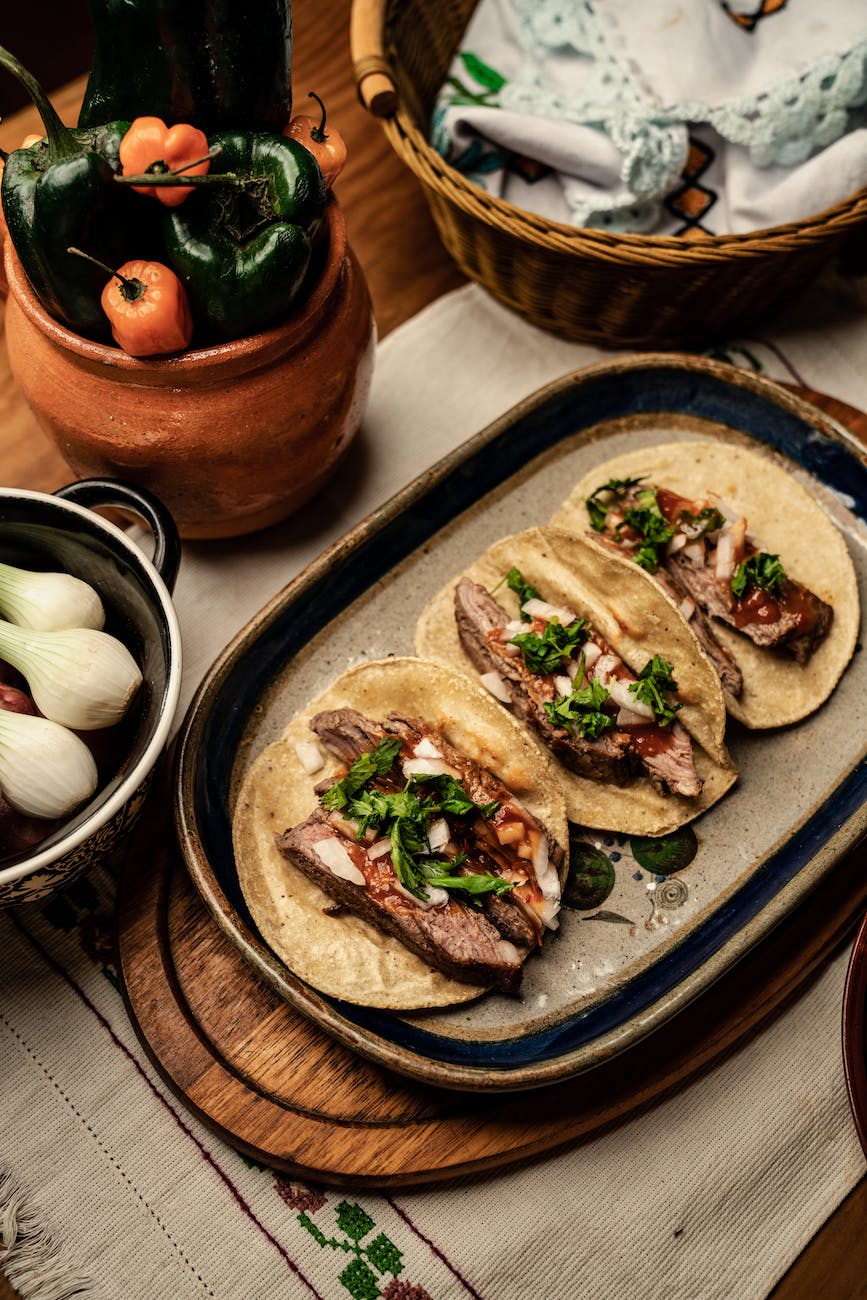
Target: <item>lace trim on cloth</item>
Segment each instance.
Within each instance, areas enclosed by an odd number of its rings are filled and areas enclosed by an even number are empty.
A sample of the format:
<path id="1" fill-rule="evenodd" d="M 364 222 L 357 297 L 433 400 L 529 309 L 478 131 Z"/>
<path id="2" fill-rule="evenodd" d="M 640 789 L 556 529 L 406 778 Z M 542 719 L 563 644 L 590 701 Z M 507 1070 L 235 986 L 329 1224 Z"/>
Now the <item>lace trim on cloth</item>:
<path id="1" fill-rule="evenodd" d="M 26 1203 L 25 1193 L 11 1173 L 0 1171 L 0 1272 L 24 1300 L 69 1300 L 92 1293 L 92 1283 L 90 1279 L 74 1274 L 62 1258 L 62 1249 Z"/>
<path id="2" fill-rule="evenodd" d="M 822 57 L 813 66 L 756 96 L 710 105 L 696 101 L 662 105 L 643 82 L 640 68 L 623 54 L 623 39 L 607 14 L 603 21 L 591 0 L 507 0 L 514 14 L 522 56 L 520 67 L 510 80 L 496 73 L 494 85 L 486 76 L 481 97 L 462 98 L 445 88 L 433 119 L 432 142 L 439 152 L 477 183 L 510 164 L 508 154 L 488 140 L 473 140 L 465 152 L 459 151 L 444 124 L 445 110 L 465 102 L 593 127 L 607 133 L 622 155 L 621 186 L 592 196 L 573 194 L 565 184 L 564 195 L 575 224 L 633 231 L 649 230 L 657 222 L 664 196 L 678 183 L 689 153 L 687 123 L 709 123 L 726 141 L 747 147 L 754 166 L 798 165 L 842 136 L 854 123 L 852 113 L 867 104 L 867 37 L 845 53 Z M 581 55 L 582 86 L 571 92 L 552 84 L 549 67 L 558 60 Z M 472 55 L 463 54 L 466 70 L 486 67 Z"/>

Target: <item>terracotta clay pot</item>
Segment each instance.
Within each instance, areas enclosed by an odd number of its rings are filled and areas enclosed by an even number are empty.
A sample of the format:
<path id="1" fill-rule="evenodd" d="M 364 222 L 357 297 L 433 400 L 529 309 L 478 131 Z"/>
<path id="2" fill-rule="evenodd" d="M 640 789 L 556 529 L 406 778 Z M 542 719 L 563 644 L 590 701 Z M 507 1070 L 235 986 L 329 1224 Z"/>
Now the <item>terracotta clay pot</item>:
<path id="1" fill-rule="evenodd" d="M 72 469 L 80 476 L 118 477 L 151 490 L 170 507 L 182 536 L 189 538 L 231 537 L 260 529 L 287 517 L 323 487 L 360 425 L 372 375 L 375 331 L 369 293 L 359 265 L 347 244 L 341 209 L 332 196 L 325 213 L 329 239 L 324 267 L 302 302 L 279 326 L 243 339 L 166 358 L 141 360 L 74 334 L 53 320 L 35 297 L 10 242 L 6 241 L 5 264 L 9 285 L 6 327 L 10 366 L 38 420 Z"/>

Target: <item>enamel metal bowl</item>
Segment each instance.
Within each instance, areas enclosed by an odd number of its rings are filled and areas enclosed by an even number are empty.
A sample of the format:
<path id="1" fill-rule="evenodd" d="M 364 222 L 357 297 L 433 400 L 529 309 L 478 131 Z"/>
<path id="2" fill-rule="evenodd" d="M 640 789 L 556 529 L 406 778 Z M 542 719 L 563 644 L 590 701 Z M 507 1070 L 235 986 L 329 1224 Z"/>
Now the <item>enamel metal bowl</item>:
<path id="1" fill-rule="evenodd" d="M 91 479 L 69 485 L 53 495 L 13 489 L 0 489 L 0 559 L 25 567 L 66 571 L 89 582 L 100 594 L 107 612 L 106 629 L 120 638 L 137 658 L 144 680 L 123 731 L 114 772 L 102 780 L 96 794 L 66 822 L 29 849 L 0 859 L 0 907 L 45 898 L 75 879 L 123 841 L 140 812 L 159 757 L 167 741 L 178 700 L 181 675 L 180 631 L 170 595 L 180 559 L 178 535 L 172 517 L 159 500 L 142 490 L 113 480 Z M 117 507 L 142 517 L 154 534 L 154 555 L 150 562 L 124 532 L 88 507 Z"/>

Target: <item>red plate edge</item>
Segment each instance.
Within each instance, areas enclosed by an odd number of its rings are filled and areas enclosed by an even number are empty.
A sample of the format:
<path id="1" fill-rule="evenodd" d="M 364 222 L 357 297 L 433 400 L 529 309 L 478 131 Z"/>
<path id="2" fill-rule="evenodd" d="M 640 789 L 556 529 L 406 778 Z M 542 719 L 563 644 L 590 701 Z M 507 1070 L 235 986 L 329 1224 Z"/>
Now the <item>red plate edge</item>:
<path id="1" fill-rule="evenodd" d="M 845 980 L 842 1014 L 842 1038 L 844 1070 L 851 1109 L 855 1125 L 862 1148 L 867 1156 L 867 915 L 865 915 L 855 939 Z"/>

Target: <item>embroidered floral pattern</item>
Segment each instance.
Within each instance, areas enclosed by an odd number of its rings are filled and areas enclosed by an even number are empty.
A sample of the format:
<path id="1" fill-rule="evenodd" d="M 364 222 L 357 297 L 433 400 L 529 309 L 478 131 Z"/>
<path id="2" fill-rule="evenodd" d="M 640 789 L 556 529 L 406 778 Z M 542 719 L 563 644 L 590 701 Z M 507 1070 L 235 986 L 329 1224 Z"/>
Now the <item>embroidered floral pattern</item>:
<path id="1" fill-rule="evenodd" d="M 381 1296 L 393 1300 L 431 1300 L 423 1289 L 404 1282 L 396 1288 L 396 1280 L 403 1270 L 403 1254 L 391 1239 L 381 1231 L 364 1243 L 376 1227 L 375 1220 L 358 1204 L 343 1200 L 336 1206 L 336 1225 L 339 1235 L 329 1236 L 309 1217 L 328 1202 L 319 1192 L 279 1179 L 276 1188 L 281 1198 L 293 1208 L 302 1208 L 297 1221 L 322 1248 L 349 1253 L 354 1256 L 337 1278 L 353 1300 L 378 1300 Z M 392 1281 L 383 1281 L 389 1273 Z"/>

